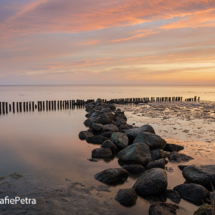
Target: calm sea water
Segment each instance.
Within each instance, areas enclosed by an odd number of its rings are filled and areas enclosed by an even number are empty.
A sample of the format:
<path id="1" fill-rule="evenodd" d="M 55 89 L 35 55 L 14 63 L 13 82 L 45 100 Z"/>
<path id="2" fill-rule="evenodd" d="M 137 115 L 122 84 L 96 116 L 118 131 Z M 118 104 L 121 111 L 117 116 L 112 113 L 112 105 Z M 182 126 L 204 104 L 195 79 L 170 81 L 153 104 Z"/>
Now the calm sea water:
<path id="1" fill-rule="evenodd" d="M 2 114 L 0 116 L 0 175 L 9 176 L 9 174 L 16 172 L 21 174 L 25 177 L 47 179 L 53 179 L 63 183 L 68 179 L 75 183 L 76 181 L 95 186 L 102 184 L 95 180 L 93 175 L 105 169 L 120 167 L 116 158 L 108 161 L 100 160 L 96 163 L 88 161 L 87 158 L 91 158 L 91 151 L 100 146 L 88 144 L 84 141 L 79 140 L 78 135 L 80 131 L 88 129 L 83 124 L 86 112 L 83 108 L 76 108 L 74 109 L 58 110 L 37 112 L 38 110 L 25 112 Z M 170 86 L 166 87 L 156 86 L 0 86 L 0 101 L 11 102 L 54 100 L 91 99 L 101 98 L 106 99 L 138 97 L 175 96 L 181 96 L 185 98 L 200 96 L 202 100 L 208 100 L 215 101 L 215 87 L 206 86 L 196 87 L 187 87 Z M 136 206 L 132 207 L 131 209 L 125 208 L 116 202 L 115 205 L 120 214 L 130 214 L 135 212 L 135 214 L 148 214 L 149 202 L 138 197 L 138 202 Z M 111 187 L 110 197 L 113 199 L 117 191 L 121 188 L 131 188 L 136 179 L 130 177 L 128 182 L 122 185 L 115 187 Z M 175 181 L 173 179 L 170 185 L 171 188 L 177 184 L 185 182 L 182 176 Z M 185 205 L 187 204 L 183 199 L 181 204 Z M 187 206 L 193 211 L 194 206 Z M 168 176 L 170 181 L 172 176 Z"/>

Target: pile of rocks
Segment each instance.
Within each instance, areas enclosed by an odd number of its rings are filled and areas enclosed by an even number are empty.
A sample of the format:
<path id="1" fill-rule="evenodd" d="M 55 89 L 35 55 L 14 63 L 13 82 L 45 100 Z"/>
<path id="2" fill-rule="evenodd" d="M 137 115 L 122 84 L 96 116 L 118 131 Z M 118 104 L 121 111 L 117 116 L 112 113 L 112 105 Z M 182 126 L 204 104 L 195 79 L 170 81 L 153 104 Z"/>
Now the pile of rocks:
<path id="1" fill-rule="evenodd" d="M 186 162 L 194 158 L 178 152 L 184 149 L 183 146 L 179 146 L 174 144 L 169 144 L 161 137 L 155 134 L 153 127 L 149 125 L 144 125 L 141 127 L 137 127 L 127 124 L 127 118 L 122 110 L 116 108 L 114 104 L 104 103 L 101 99 L 97 99 L 97 101 L 86 104 L 87 118 L 84 123 L 90 129 L 79 132 L 79 138 L 93 144 L 101 144 L 100 148 L 97 148 L 92 151 L 92 158 L 110 158 L 117 155 L 119 159 L 120 168 L 110 168 L 96 174 L 94 179 L 109 185 L 117 185 L 125 182 L 130 175 L 135 174 L 140 175 L 131 189 L 120 189 L 115 198 L 116 201 L 125 206 L 133 206 L 136 202 L 138 196 L 145 198 L 153 196 L 158 196 L 162 201 L 166 201 L 167 198 L 171 199 L 174 203 L 178 204 L 182 198 L 200 206 L 204 202 L 210 202 L 208 189 L 211 189 L 211 184 L 215 184 L 215 166 L 200 166 L 202 167 L 180 165 L 179 168 L 182 169 L 182 173 L 187 183 L 176 186 L 173 190 L 167 188 L 167 174 L 165 170 L 165 164 L 169 162 Z M 178 205 L 161 202 L 163 203 L 155 203 L 150 206 L 149 214 L 177 214 Z"/>

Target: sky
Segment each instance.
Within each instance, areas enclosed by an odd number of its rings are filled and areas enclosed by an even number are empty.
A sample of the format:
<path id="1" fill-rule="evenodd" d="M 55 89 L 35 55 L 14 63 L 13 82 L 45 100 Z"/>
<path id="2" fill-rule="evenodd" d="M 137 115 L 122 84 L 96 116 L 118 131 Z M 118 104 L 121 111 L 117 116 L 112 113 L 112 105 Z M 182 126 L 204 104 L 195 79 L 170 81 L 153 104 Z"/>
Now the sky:
<path id="1" fill-rule="evenodd" d="M 80 85 L 169 85 L 215 85 L 215 0 L 104 0 L 5 0 L 0 0 L 0 85 L 63 85 Z"/>

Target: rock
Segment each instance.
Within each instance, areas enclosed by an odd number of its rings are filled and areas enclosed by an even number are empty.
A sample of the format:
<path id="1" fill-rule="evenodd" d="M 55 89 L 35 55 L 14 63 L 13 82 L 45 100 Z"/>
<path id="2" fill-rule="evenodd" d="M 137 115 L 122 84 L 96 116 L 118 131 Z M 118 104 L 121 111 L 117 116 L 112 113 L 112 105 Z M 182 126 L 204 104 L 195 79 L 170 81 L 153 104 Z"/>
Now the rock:
<path id="1" fill-rule="evenodd" d="M 117 126 L 113 124 L 107 124 L 103 126 L 103 132 L 107 132 L 110 131 L 114 132 L 118 132 L 118 130 L 119 130 Z"/>
<path id="2" fill-rule="evenodd" d="M 211 205 L 202 205 L 202 206 L 198 208 L 198 210 L 194 212 L 194 215 L 212 215 L 212 210 Z"/>
<path id="3" fill-rule="evenodd" d="M 110 187 L 106 185 L 100 185 L 95 189 L 98 191 L 102 191 L 111 192 L 110 189 Z"/>
<path id="4" fill-rule="evenodd" d="M 170 172 L 174 172 L 174 168 L 170 167 L 166 167 L 166 171 L 172 173 Z"/>
<path id="5" fill-rule="evenodd" d="M 93 117 L 97 117 L 102 114 L 103 114 L 103 112 L 99 110 L 95 110 L 92 114 L 91 116 Z"/>
<path id="6" fill-rule="evenodd" d="M 179 152 L 179 151 L 184 149 L 184 147 L 179 145 L 173 144 L 169 144 L 167 143 L 164 149 L 165 151 L 174 152 L 174 151 Z"/>
<path id="7" fill-rule="evenodd" d="M 128 207 L 132 206 L 136 204 L 137 196 L 136 191 L 135 193 L 134 189 L 130 188 L 131 189 L 120 189 L 117 194 L 115 198 L 115 200 L 119 202 L 121 204 Z"/>
<path id="8" fill-rule="evenodd" d="M 118 184 L 122 183 L 126 181 L 129 175 L 129 174 L 125 169 L 119 168 L 110 168 L 96 174 L 94 176 L 95 179 L 106 184 Z"/>
<path id="9" fill-rule="evenodd" d="M 146 168 L 149 169 L 156 168 L 160 168 L 164 169 L 165 167 L 165 162 L 163 158 L 161 158 L 161 159 L 149 162 Z"/>
<path id="10" fill-rule="evenodd" d="M 104 108 L 110 108 L 112 110 L 110 111 L 115 111 L 116 109 L 115 105 L 111 104 L 104 104 Z"/>
<path id="11" fill-rule="evenodd" d="M 110 139 L 112 134 L 114 133 L 111 131 L 109 132 L 105 132 L 100 134 L 99 136 L 102 136 L 107 138 Z"/>
<path id="12" fill-rule="evenodd" d="M 133 186 L 134 189 L 139 196 L 144 197 L 152 195 L 160 194 L 164 192 L 167 188 L 167 176 L 166 171 L 160 168 L 154 168 L 152 169 L 146 170 L 146 171 L 142 173 Z"/>
<path id="13" fill-rule="evenodd" d="M 119 149 L 123 149 L 127 147 L 128 145 L 128 138 L 126 134 L 118 132 L 114 132 L 111 136 L 111 139 L 110 139 Z"/>
<path id="14" fill-rule="evenodd" d="M 122 119 L 126 121 L 127 121 L 127 117 L 125 116 L 124 112 L 117 111 L 116 113 L 115 111 L 115 120 L 118 121 Z"/>
<path id="15" fill-rule="evenodd" d="M 101 146 L 101 148 L 108 148 L 114 153 L 119 151 L 119 149 L 114 145 L 116 144 L 114 144 L 109 140 L 107 140 L 103 142 Z"/>
<path id="16" fill-rule="evenodd" d="M 103 125 L 102 124 L 94 123 L 92 125 L 92 129 L 94 129 L 96 131 L 101 131 L 103 129 Z"/>
<path id="17" fill-rule="evenodd" d="M 134 141 L 134 143 L 143 143 L 147 144 L 150 148 L 151 150 L 156 149 L 164 149 L 166 144 L 166 141 L 162 138 L 159 136 L 149 132 L 143 132 L 139 133 L 136 137 Z"/>
<path id="18" fill-rule="evenodd" d="M 93 136 L 91 137 L 87 137 L 86 140 L 88 143 L 101 144 L 106 140 L 108 140 L 108 138 L 101 136 Z"/>
<path id="19" fill-rule="evenodd" d="M 150 206 L 149 211 L 149 215 L 177 215 L 177 209 L 179 209 L 179 206 L 175 205 L 176 204 L 166 203 L 155 203 L 151 205 Z"/>
<path id="20" fill-rule="evenodd" d="M 24 176 L 20 175 L 22 174 L 16 173 L 12 173 L 14 174 L 10 174 L 9 177 L 12 177 L 14 179 L 18 179 Z"/>
<path id="21" fill-rule="evenodd" d="M 148 146 L 148 145 L 140 143 L 136 143 L 127 147 L 118 153 L 118 155 L 119 159 L 123 161 L 128 164 L 140 164 L 144 166 L 146 166 L 151 160 L 151 155 L 150 150 Z"/>
<path id="22" fill-rule="evenodd" d="M 97 148 L 93 150 L 92 153 L 92 158 L 108 158 L 112 156 L 112 151 L 110 149 L 106 148 Z"/>
<path id="23" fill-rule="evenodd" d="M 89 118 L 85 120 L 84 123 L 85 126 L 88 127 L 90 126 L 90 118 Z"/>
<path id="24" fill-rule="evenodd" d="M 205 201 L 209 194 L 208 190 L 204 187 L 198 184 L 195 184 L 192 183 L 188 184 L 182 184 L 175 187 L 174 188 L 173 190 L 177 191 L 183 199 L 187 200 L 197 205 L 201 205 Z"/>
<path id="25" fill-rule="evenodd" d="M 102 112 L 111 112 L 111 109 L 108 107 L 106 108 L 101 109 Z"/>
<path id="26" fill-rule="evenodd" d="M 88 159 L 86 159 L 92 162 L 98 162 L 96 159 L 90 158 Z"/>
<path id="27" fill-rule="evenodd" d="M 169 156 L 168 157 L 169 161 L 172 162 L 180 163 L 181 162 L 187 162 L 194 159 L 194 158 L 191 157 L 181 153 L 175 152 L 171 152 Z"/>
<path id="28" fill-rule="evenodd" d="M 86 131 L 81 131 L 79 134 L 79 138 L 82 140 L 84 140 L 88 137 L 92 137 L 94 135 L 90 132 Z"/>
<path id="29" fill-rule="evenodd" d="M 126 125 L 126 120 L 122 119 L 118 119 L 120 120 L 116 121 L 116 125 L 119 127 L 123 128 L 126 127 L 126 128 L 128 127 L 124 125 Z"/>
<path id="30" fill-rule="evenodd" d="M 148 125 L 144 125 L 139 128 L 135 128 L 129 129 L 125 131 L 125 134 L 128 136 L 129 140 L 134 141 L 134 140 L 139 133 L 144 132 L 150 132 L 155 134 L 155 132 L 152 126 Z"/>
<path id="31" fill-rule="evenodd" d="M 99 106 L 103 105 L 104 103 L 102 99 L 98 98 L 96 101 L 96 105 Z"/>
<path id="32" fill-rule="evenodd" d="M 123 165 L 122 168 L 129 172 L 131 174 L 137 174 L 141 173 L 145 171 L 145 169 L 142 165 L 138 164 L 131 164 L 129 165 Z"/>
<path id="33" fill-rule="evenodd" d="M 111 112 L 107 112 L 103 114 L 102 113 L 99 117 L 98 115 L 98 123 L 100 123 L 104 125 L 107 124 L 111 124 L 112 120 L 113 122 L 114 116 Z"/>
<path id="34" fill-rule="evenodd" d="M 170 154 L 171 153 L 167 151 L 163 151 L 164 153 L 164 158 L 168 157 Z"/>
<path id="35" fill-rule="evenodd" d="M 182 170 L 189 165 L 178 165 L 178 167 L 181 171 Z"/>
<path id="36" fill-rule="evenodd" d="M 176 191 L 171 189 L 167 189 L 165 192 L 165 196 L 173 201 L 174 203 L 179 204 L 179 203 L 181 200 L 180 194 Z"/>
<path id="37" fill-rule="evenodd" d="M 211 182 L 214 188 L 215 186 L 215 165 L 205 165 L 199 166 L 191 165 L 186 167 L 185 167 L 182 172 L 183 175 L 187 182 L 199 184 L 206 187 L 207 188 L 211 190 L 212 190 L 211 184 Z"/>
<path id="38" fill-rule="evenodd" d="M 155 150 L 151 150 L 151 153 L 152 161 L 157 160 L 161 158 L 164 158 L 164 151 L 161 149 L 153 149 Z"/>
<path id="39" fill-rule="evenodd" d="M 6 178 L 5 176 L 0 176 L 0 180 L 2 180 Z"/>

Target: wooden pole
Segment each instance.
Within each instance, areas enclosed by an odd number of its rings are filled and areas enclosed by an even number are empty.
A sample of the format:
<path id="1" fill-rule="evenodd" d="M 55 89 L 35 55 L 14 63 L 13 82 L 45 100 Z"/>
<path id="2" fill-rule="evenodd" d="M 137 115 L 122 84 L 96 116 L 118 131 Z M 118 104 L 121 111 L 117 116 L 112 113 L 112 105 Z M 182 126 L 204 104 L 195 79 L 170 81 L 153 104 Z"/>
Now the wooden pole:
<path id="1" fill-rule="evenodd" d="M 34 102 L 32 102 L 32 111 L 34 111 L 35 105 L 34 107 Z"/>
<path id="2" fill-rule="evenodd" d="M 22 112 L 22 102 L 19 102 L 19 111 Z"/>

